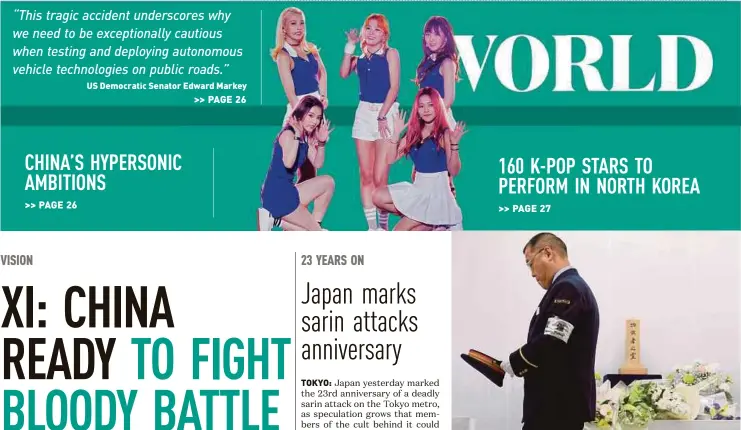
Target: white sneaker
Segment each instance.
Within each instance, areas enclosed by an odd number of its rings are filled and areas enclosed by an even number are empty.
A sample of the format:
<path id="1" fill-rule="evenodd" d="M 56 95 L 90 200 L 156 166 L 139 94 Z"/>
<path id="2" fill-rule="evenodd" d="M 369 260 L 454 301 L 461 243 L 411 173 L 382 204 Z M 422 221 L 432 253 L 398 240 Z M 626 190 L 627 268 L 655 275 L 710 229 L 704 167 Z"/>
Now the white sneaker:
<path id="1" fill-rule="evenodd" d="M 258 231 L 271 231 L 273 227 L 274 219 L 271 214 L 267 210 L 263 208 L 259 208 L 257 212 L 258 227 Z"/>

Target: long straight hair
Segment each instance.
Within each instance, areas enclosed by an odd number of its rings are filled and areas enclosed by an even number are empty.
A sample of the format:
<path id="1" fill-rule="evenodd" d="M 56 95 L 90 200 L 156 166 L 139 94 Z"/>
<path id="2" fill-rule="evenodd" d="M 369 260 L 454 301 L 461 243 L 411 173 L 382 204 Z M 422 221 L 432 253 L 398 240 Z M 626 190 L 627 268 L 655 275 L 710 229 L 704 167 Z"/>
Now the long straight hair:
<path id="1" fill-rule="evenodd" d="M 321 110 L 321 121 L 323 121 L 324 113 L 324 107 L 322 102 L 317 98 L 313 96 L 304 96 L 291 113 L 291 117 L 292 117 L 299 121 L 303 120 L 303 119 L 313 107 L 319 107 Z M 308 158 L 307 158 L 304 163 L 300 166 L 297 174 L 298 178 L 297 183 L 304 182 L 317 176 L 317 170 Z M 311 135 L 313 135 L 317 130 L 316 129 L 312 131 Z M 290 126 L 286 125 L 283 130 Z"/>
<path id="2" fill-rule="evenodd" d="M 428 96 L 431 100 L 435 114 L 435 118 L 433 122 L 433 129 L 430 135 L 436 142 L 438 148 L 442 148 L 444 133 L 449 127 L 445 114 L 444 103 L 439 93 L 436 89 L 429 87 L 424 87 L 418 91 L 411 111 L 409 124 L 407 130 L 405 144 L 400 150 L 401 154 L 406 155 L 410 152 L 413 146 L 421 143 L 423 139 L 422 136 L 422 130 L 425 125 L 419 113 L 419 100 L 424 96 Z"/>
<path id="3" fill-rule="evenodd" d="M 441 16 L 434 16 L 429 18 L 424 27 L 422 39 L 423 56 L 417 68 L 417 75 L 415 79 L 415 84 L 420 85 L 426 74 L 430 72 L 435 66 L 442 63 L 446 58 L 450 58 L 454 64 L 455 74 L 455 80 L 459 81 L 459 57 L 457 52 L 453 29 L 452 26 L 446 18 Z M 445 43 L 440 52 L 436 52 L 436 57 L 432 65 L 422 70 L 422 68 L 427 59 L 434 53 L 429 48 L 425 40 L 425 34 L 432 33 L 440 35 L 445 38 Z"/>

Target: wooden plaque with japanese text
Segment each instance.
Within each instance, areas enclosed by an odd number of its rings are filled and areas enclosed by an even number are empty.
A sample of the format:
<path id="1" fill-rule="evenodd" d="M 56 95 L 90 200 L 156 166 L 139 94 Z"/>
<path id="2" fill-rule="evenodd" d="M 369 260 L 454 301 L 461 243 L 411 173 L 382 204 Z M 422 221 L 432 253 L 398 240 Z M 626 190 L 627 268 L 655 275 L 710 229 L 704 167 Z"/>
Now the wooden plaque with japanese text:
<path id="1" fill-rule="evenodd" d="M 640 320 L 636 319 L 626 320 L 625 361 L 619 370 L 619 374 L 645 375 L 648 373 L 647 369 L 642 365 L 641 361 Z"/>

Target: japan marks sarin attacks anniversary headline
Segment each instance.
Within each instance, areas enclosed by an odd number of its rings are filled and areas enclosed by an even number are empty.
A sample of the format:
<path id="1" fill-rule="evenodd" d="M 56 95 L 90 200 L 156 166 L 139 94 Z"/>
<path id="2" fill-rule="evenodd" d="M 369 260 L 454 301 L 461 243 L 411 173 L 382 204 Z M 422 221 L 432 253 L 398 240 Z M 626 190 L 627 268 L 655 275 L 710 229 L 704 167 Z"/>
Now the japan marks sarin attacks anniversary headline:
<path id="1" fill-rule="evenodd" d="M 332 343 L 306 343 L 301 346 L 301 357 L 306 360 L 391 360 L 393 366 L 398 364 L 402 347 L 402 343 L 340 343 L 335 336 Z M 334 314 L 329 305 L 351 305 L 353 301 L 353 288 L 321 288 L 313 287 L 307 282 L 304 297 L 300 303 L 302 305 L 320 305 L 323 315 L 303 315 L 301 329 L 304 333 L 339 333 L 345 331 L 345 318 L 341 315 Z M 353 317 L 353 332 L 388 333 L 416 332 L 418 328 L 417 316 L 406 314 L 399 308 L 393 315 L 380 314 L 375 311 L 366 311 Z M 367 305 L 413 305 L 416 301 L 416 290 L 412 287 L 402 287 L 398 281 L 395 287 L 367 287 L 362 289 L 362 304 Z"/>

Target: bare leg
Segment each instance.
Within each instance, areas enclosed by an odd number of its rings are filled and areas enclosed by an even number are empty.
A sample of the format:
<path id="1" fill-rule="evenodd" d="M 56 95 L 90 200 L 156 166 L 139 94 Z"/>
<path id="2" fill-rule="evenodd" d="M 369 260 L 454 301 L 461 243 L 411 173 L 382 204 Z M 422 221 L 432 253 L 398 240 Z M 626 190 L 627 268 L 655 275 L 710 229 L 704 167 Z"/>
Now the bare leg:
<path id="1" fill-rule="evenodd" d="M 283 217 L 284 222 L 290 224 L 298 229 L 312 231 L 321 231 L 322 228 L 314 215 L 309 212 L 308 205 L 312 202 L 319 203 L 320 212 L 322 217 L 326 210 L 334 190 L 334 182 L 332 178 L 326 175 L 322 175 L 305 181 L 297 185 L 299 193 L 300 203 L 299 207 L 292 213 Z"/>
<path id="2" fill-rule="evenodd" d="M 412 231 L 430 231 L 434 229 L 430 226 L 425 224 L 419 224 L 418 226 L 412 229 Z"/>
<path id="3" fill-rule="evenodd" d="M 412 229 L 412 231 L 431 231 L 435 229 L 431 228 L 433 227 L 426 224 L 420 224 Z"/>
<path id="4" fill-rule="evenodd" d="M 292 231 L 298 230 L 305 231 L 321 231 L 322 229 L 305 206 L 299 204 L 299 207 L 290 214 L 283 217 L 283 222 L 291 225 L 296 229 Z"/>
<path id="5" fill-rule="evenodd" d="M 305 231 L 305 229 L 304 229 L 292 224 L 284 219 L 282 219 L 280 224 L 280 228 L 284 231 Z"/>
<path id="6" fill-rule="evenodd" d="M 375 153 L 375 160 L 379 160 L 374 164 L 373 179 L 373 183 L 375 188 L 376 188 L 388 185 L 389 167 L 388 162 L 380 160 L 387 160 L 390 143 L 386 140 L 380 139 L 373 144 Z"/>
<path id="7" fill-rule="evenodd" d="M 314 202 L 314 207 L 313 216 L 317 223 L 321 223 L 330 203 L 332 199 L 335 188 L 335 183 L 332 177 L 328 175 L 321 175 L 305 181 L 297 185 L 302 206 L 308 207 L 311 202 Z"/>
<path id="8" fill-rule="evenodd" d="M 381 187 L 376 189 L 373 194 L 373 201 L 374 205 L 378 208 L 397 215 L 401 216 L 398 210 L 393 203 L 393 200 L 387 186 Z"/>
<path id="9" fill-rule="evenodd" d="M 387 186 L 390 167 L 388 161 L 388 154 L 390 151 L 391 146 L 388 140 L 381 139 L 374 142 L 375 158 L 376 162 L 374 166 L 373 179 L 375 189 Z M 378 208 L 377 212 L 378 216 L 379 227 L 384 230 L 388 230 L 388 222 L 389 212 L 382 207 L 377 206 Z"/>
<path id="10" fill-rule="evenodd" d="M 425 225 L 414 220 L 404 217 L 399 221 L 394 228 L 394 231 L 410 231 L 414 230 L 420 226 Z"/>
<path id="11" fill-rule="evenodd" d="M 375 151 L 373 142 L 359 139 L 355 139 L 360 173 L 360 186 L 361 200 L 367 222 L 368 222 L 369 229 L 373 230 L 377 229 L 376 210 L 373 204 L 372 196 L 374 189 L 374 179 Z"/>

